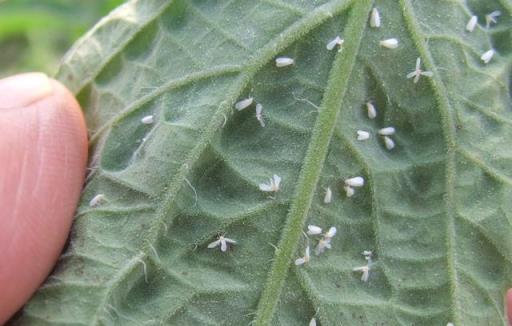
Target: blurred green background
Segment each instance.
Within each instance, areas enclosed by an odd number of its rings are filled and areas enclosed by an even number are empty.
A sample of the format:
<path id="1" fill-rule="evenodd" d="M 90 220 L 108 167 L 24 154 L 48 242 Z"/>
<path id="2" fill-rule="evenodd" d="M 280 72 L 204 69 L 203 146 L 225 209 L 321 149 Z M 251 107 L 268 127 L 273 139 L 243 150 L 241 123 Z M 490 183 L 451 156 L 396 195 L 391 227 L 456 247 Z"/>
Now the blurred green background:
<path id="1" fill-rule="evenodd" d="M 98 20 L 125 0 L 0 0 L 0 78 L 10 74 L 31 71 L 41 71 L 53 76 L 64 53 L 69 49 L 73 42 L 95 24 Z"/>

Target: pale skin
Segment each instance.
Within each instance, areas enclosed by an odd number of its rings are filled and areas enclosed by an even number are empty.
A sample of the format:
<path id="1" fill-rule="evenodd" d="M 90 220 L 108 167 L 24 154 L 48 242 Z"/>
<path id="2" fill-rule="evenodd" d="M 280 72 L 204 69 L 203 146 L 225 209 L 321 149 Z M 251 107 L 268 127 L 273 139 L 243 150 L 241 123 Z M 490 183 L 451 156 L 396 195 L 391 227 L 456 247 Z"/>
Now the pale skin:
<path id="1" fill-rule="evenodd" d="M 42 74 L 32 73 L 15 76 L 0 80 L 0 294 L 0 325 L 6 322 L 31 296 L 52 270 L 69 234 L 73 215 L 76 208 L 86 172 L 87 152 L 87 131 L 80 107 L 72 95 L 64 86 Z M 512 319 L 512 289 L 506 293 L 506 303 L 509 319 Z"/>
<path id="2" fill-rule="evenodd" d="M 0 290 L 0 326 L 10 318 L 31 296 L 51 271 L 66 242 L 83 183 L 86 169 L 87 153 L 87 135 L 85 123 L 79 106 L 73 96 L 64 86 L 42 74 L 35 73 L 14 76 L 0 81 Z"/>

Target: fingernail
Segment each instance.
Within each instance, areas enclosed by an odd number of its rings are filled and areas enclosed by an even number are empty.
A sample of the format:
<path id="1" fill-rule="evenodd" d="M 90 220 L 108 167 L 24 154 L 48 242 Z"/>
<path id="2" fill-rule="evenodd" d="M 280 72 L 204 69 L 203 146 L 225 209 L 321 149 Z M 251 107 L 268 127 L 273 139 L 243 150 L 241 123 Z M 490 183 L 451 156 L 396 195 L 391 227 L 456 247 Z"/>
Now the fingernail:
<path id="1" fill-rule="evenodd" d="M 53 88 L 47 75 L 40 73 L 26 73 L 13 76 L 0 80 L 0 109 L 14 108 L 27 106 L 48 96 L 53 93 Z"/>

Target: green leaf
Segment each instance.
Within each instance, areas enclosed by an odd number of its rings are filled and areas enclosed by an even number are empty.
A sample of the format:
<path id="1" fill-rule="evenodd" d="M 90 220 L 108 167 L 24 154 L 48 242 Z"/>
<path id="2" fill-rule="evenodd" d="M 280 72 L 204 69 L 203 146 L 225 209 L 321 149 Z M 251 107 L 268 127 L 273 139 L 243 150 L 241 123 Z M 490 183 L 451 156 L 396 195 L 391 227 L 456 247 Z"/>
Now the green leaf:
<path id="1" fill-rule="evenodd" d="M 510 91 L 512 4 L 509 0 L 462 1 L 414 0 L 384 1 L 359 0 L 133 1 L 114 11 L 78 42 L 65 58 L 59 76 L 76 93 L 85 111 L 91 137 L 91 172 L 76 217 L 70 243 L 53 274 L 24 309 L 17 321 L 24 325 L 308 325 L 314 315 L 320 325 L 488 325 L 505 325 L 503 294 L 512 284 L 512 127 Z M 339 229 L 329 250 L 302 266 L 295 266 L 294 259 L 303 256 L 307 241 L 303 233 L 308 224 Z M 263 105 L 266 127 L 259 126 L 253 106 L 241 111 L 234 110 L 235 102 L 250 96 Z M 367 182 L 348 199 L 344 193 L 343 179 L 362 175 Z M 368 283 L 351 269 L 365 264 L 363 250 L 374 252 Z M 258 188 L 274 174 L 282 177 L 281 191 L 270 196 Z M 387 150 L 377 129 L 394 125 L 396 148 Z M 226 253 L 206 247 L 223 234 L 237 241 Z M 433 77 L 422 76 L 417 84 L 406 78 L 420 56 L 422 69 L 433 72 Z M 383 18 L 381 28 L 370 28 L 368 18 L 375 5 Z M 342 51 L 328 51 L 325 45 L 338 34 L 345 40 Z M 502 12 L 497 24 L 485 29 L 484 15 L 497 9 Z M 278 69 L 273 60 L 279 56 L 293 57 L 296 64 Z M 464 29 L 472 14 L 478 15 L 480 24 L 471 34 Z M 378 41 L 393 37 L 400 41 L 397 49 L 382 48 Z M 376 119 L 367 119 L 366 102 L 371 100 L 379 112 Z M 487 65 L 480 61 L 480 55 L 493 47 L 497 53 Z M 370 131 L 370 140 L 357 141 L 356 130 Z M 333 190 L 333 202 L 323 204 L 325 187 Z M 106 199 L 93 208 L 88 204 L 99 193 Z M 154 115 L 154 124 L 141 124 L 142 117 Z M 312 248 L 321 236 L 308 236 Z"/>

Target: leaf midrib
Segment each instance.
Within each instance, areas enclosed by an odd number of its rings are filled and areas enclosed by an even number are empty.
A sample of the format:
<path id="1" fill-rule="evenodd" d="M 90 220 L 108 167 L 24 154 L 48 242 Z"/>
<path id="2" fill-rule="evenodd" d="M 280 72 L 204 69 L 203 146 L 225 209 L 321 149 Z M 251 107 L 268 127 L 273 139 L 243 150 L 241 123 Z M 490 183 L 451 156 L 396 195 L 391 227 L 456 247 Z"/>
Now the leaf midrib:
<path id="1" fill-rule="evenodd" d="M 270 324 L 289 270 L 290 263 L 298 245 L 317 185 L 326 157 L 334 129 L 348 85 L 366 26 L 368 16 L 373 4 L 373 0 L 360 0 L 353 5 L 347 25 L 345 35 L 346 41 L 342 52 L 338 54 L 333 64 L 324 96 L 308 147 L 299 178 L 292 203 L 275 257 L 260 299 L 256 313 L 255 325 L 262 326 Z"/>
<path id="2" fill-rule="evenodd" d="M 339 0 L 327 3 L 315 9 L 307 16 L 294 23 L 265 45 L 246 66 L 246 70 L 242 73 L 233 91 L 229 92 L 226 100 L 221 103 L 208 124 L 203 130 L 196 146 L 192 149 L 173 179 L 169 183 L 167 190 L 162 196 L 162 204 L 158 208 L 153 221 L 146 236 L 147 244 L 137 255 L 138 259 L 151 256 L 152 247 L 157 240 L 164 222 L 171 215 L 172 207 L 176 195 L 181 188 L 188 173 L 194 164 L 200 158 L 201 154 L 207 147 L 216 132 L 223 123 L 225 118 L 229 118 L 232 113 L 232 107 L 236 100 L 242 93 L 256 73 L 278 54 L 292 44 L 299 38 L 330 18 L 346 9 L 355 0 Z M 107 283 L 105 296 L 94 313 L 92 325 L 97 325 L 100 313 L 106 305 L 113 288 L 129 275 L 138 264 L 132 264 L 129 269 L 125 266 Z"/>

